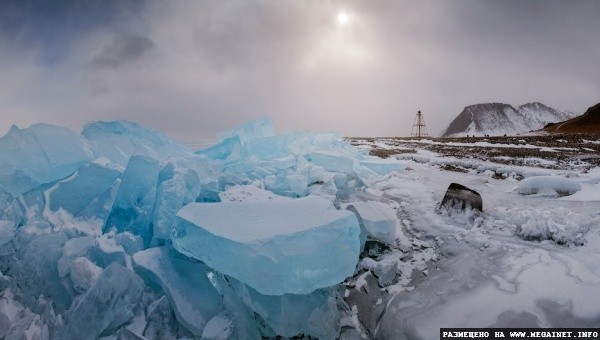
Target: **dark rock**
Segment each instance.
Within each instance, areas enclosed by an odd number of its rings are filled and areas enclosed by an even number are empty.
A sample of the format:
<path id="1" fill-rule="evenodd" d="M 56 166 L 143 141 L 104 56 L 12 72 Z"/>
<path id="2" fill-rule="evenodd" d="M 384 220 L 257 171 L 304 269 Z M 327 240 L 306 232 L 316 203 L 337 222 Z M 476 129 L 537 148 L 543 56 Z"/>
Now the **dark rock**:
<path id="1" fill-rule="evenodd" d="M 457 206 L 464 210 L 468 205 L 472 208 L 477 210 L 482 211 L 483 208 L 481 195 L 476 191 L 466 187 L 460 184 L 455 183 L 451 183 L 448 188 L 440 205 L 440 208 L 447 205 L 452 207 Z"/>

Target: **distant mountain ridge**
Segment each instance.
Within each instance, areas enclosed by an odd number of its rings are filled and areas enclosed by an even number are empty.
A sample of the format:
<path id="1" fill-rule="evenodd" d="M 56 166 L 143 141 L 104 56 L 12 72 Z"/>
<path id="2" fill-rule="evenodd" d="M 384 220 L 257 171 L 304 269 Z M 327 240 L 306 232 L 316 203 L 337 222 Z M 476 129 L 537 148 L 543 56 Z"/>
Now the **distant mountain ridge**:
<path id="1" fill-rule="evenodd" d="M 462 112 L 452 121 L 446 130 L 442 133 L 442 137 L 446 137 L 472 135 L 489 135 L 493 136 L 504 135 L 514 135 L 544 128 L 548 124 L 568 120 L 577 114 L 567 111 L 560 111 L 538 102 L 534 102 L 521 105 L 516 108 L 511 105 L 503 103 L 487 103 L 471 105 L 464 108 Z"/>

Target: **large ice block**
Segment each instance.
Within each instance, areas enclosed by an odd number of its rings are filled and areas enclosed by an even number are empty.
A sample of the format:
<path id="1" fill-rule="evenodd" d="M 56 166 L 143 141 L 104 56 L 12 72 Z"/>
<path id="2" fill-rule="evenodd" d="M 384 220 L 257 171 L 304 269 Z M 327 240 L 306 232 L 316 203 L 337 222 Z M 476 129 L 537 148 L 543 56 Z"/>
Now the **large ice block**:
<path id="1" fill-rule="evenodd" d="M 396 221 L 397 219 L 392 208 L 383 203 L 375 201 L 369 201 L 367 202 L 354 202 L 348 206 L 348 209 L 356 213 L 360 217 L 359 220 L 369 236 L 376 240 L 387 243 L 394 243 L 396 238 Z"/>
<path id="2" fill-rule="evenodd" d="M 286 196 L 291 197 L 299 197 L 306 196 L 308 188 L 308 181 L 307 177 L 300 174 L 291 174 L 287 175 L 267 176 L 264 180 L 264 185 L 266 189 L 278 195 Z"/>
<path id="3" fill-rule="evenodd" d="M 394 171 L 400 172 L 404 170 L 406 167 L 404 162 L 394 159 L 382 159 L 374 157 L 372 158 L 370 157 L 360 161 L 360 165 L 364 166 L 371 170 L 380 175 L 384 175 Z"/>
<path id="4" fill-rule="evenodd" d="M 352 212 L 336 210 L 330 201 L 320 197 L 311 196 L 297 199 L 259 202 L 192 203 L 180 209 L 173 243 L 176 249 L 184 254 L 204 261 L 209 267 L 240 280 L 265 295 L 281 295 L 286 293 L 307 294 L 316 289 L 335 285 L 354 273 L 360 250 L 360 229 L 357 218 Z"/>
<path id="5" fill-rule="evenodd" d="M 165 160 L 172 157 L 189 155 L 193 152 L 184 145 L 172 139 L 153 129 L 128 121 L 111 121 L 109 122 L 96 122 L 85 125 L 83 129 L 82 134 L 94 147 L 97 151 L 99 157 L 102 156 L 107 158 L 120 165 L 125 166 L 132 155 L 145 155 L 160 160 Z"/>
<path id="6" fill-rule="evenodd" d="M 215 144 L 199 150 L 194 152 L 195 154 L 207 156 L 206 157 L 211 160 L 228 161 L 232 161 L 240 159 L 241 154 L 241 142 L 239 136 L 232 136 L 234 137 L 227 138 Z"/>
<path id="7" fill-rule="evenodd" d="M 335 297 L 335 289 L 330 288 L 318 289 L 307 295 L 287 294 L 278 296 L 268 295 L 262 295 L 252 288 L 236 280 L 229 278 L 228 282 L 238 299 L 242 300 L 245 305 L 260 316 L 273 330 L 278 336 L 291 337 L 302 334 L 312 336 L 319 339 L 336 339 L 340 332 L 340 316 Z"/>
<path id="8" fill-rule="evenodd" d="M 88 236 L 73 238 L 67 241 L 62 248 L 62 255 L 52 270 L 58 274 L 66 288 L 78 292 L 85 290 L 90 287 L 76 287 L 79 285 L 83 275 L 87 275 L 90 282 L 95 279 L 95 268 L 86 263 L 82 263 L 86 268 L 81 268 L 82 257 L 90 261 L 89 262 L 100 268 L 104 268 L 108 266 L 112 263 L 118 263 L 124 266 L 129 266 L 130 258 L 123 247 L 118 242 L 118 238 L 108 238 L 107 235 L 97 236 Z M 71 280 L 69 285 L 69 276 Z M 72 277 L 77 275 L 77 278 Z"/>
<path id="9" fill-rule="evenodd" d="M 248 122 L 244 124 L 222 132 L 218 133 L 218 136 L 221 140 L 236 136 L 238 136 L 241 142 L 244 143 L 248 140 L 255 138 L 258 138 L 272 136 L 274 135 L 274 131 L 272 119 L 269 117 L 262 117 L 255 120 Z"/>
<path id="10" fill-rule="evenodd" d="M 207 276 L 207 268 L 203 263 L 190 261 L 169 247 L 159 247 L 148 249 L 134 254 L 133 258 L 136 270 L 145 280 L 151 284 L 160 286 L 167 296 L 179 322 L 196 336 L 201 336 L 206 323 L 223 309 L 221 296 L 209 280 Z"/>
<path id="11" fill-rule="evenodd" d="M 122 181 L 118 191 L 109 217 L 104 227 L 105 232 L 115 227 L 118 232 L 128 231 L 141 236 L 147 246 L 152 236 L 151 223 L 152 212 L 155 204 L 157 186 L 160 167 L 156 160 L 143 156 L 132 156 L 122 177 Z"/>
<path id="12" fill-rule="evenodd" d="M 13 239 L 15 235 L 14 233 L 15 225 L 13 221 L 0 220 L 0 246 L 1 246 L 9 242 Z"/>
<path id="13" fill-rule="evenodd" d="M 244 143 L 242 153 L 245 158 L 255 158 L 265 160 L 279 158 L 287 156 L 293 153 L 294 149 L 300 140 L 305 141 L 310 141 L 310 134 L 302 132 L 297 132 L 293 133 L 288 133 L 269 136 L 260 138 L 256 138 L 248 140 Z"/>
<path id="14" fill-rule="evenodd" d="M 105 269 L 91 288 L 77 301 L 71 307 L 66 314 L 66 324 L 55 337 L 62 339 L 95 339 L 106 330 L 114 330 L 132 318 L 134 306 L 139 303 L 139 299 L 144 288 L 142 279 L 134 273 L 126 269 L 117 263 L 113 263 Z"/>
<path id="15" fill-rule="evenodd" d="M 67 237 L 65 233 L 33 234 L 31 230 L 27 230 L 27 226 L 20 229 L 18 233 L 15 245 L 18 250 L 16 259 L 12 265 L 11 271 L 23 295 L 24 301 L 30 306 L 35 305 L 37 300 L 41 296 L 52 300 L 57 311 L 61 313 L 71 305 L 72 296 L 63 286 L 58 272 L 56 268 L 56 264 L 63 253 L 63 244 L 67 241 Z"/>
<path id="16" fill-rule="evenodd" d="M 84 138 L 65 128 L 46 124 L 36 124 L 21 130 L 14 125 L 6 135 L 0 138 L 0 188 L 9 193 L 14 197 L 35 188 L 44 183 L 49 183 L 68 176 L 85 163 L 95 158 L 91 147 Z"/>
<path id="17" fill-rule="evenodd" d="M 78 218 L 89 219 L 95 218 L 101 220 L 102 224 L 106 222 L 120 182 L 119 178 L 123 171 L 122 167 L 115 164 L 106 159 L 99 159 L 91 163 L 86 164 L 81 167 L 70 177 L 62 181 L 57 182 L 55 185 L 46 191 L 46 204 L 49 211 L 46 211 L 46 215 L 57 212 L 61 209 L 67 212 L 74 217 Z"/>
<path id="18" fill-rule="evenodd" d="M 354 168 L 354 164 L 355 160 L 347 154 L 341 152 L 329 151 L 315 151 L 307 154 L 306 156 L 309 161 L 316 165 L 323 167 L 325 170 L 330 171 L 339 172 L 348 174 L 353 172 Z"/>

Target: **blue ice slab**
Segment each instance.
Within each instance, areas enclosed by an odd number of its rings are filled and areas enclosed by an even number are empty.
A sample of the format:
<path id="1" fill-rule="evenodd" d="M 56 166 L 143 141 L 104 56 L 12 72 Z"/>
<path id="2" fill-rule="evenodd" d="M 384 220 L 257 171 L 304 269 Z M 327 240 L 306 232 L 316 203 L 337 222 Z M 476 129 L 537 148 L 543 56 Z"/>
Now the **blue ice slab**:
<path id="1" fill-rule="evenodd" d="M 99 159 L 91 163 L 86 164 L 79 168 L 71 177 L 57 183 L 46 192 L 47 204 L 50 211 L 55 212 L 62 209 L 71 214 L 72 216 L 87 219 L 92 218 L 96 218 L 106 222 L 117 191 L 120 176 L 123 172 L 123 168 L 105 159 Z"/>
<path id="2" fill-rule="evenodd" d="M 302 197 L 307 195 L 308 187 L 308 181 L 307 177 L 300 174 L 296 174 L 282 175 L 283 174 L 275 176 L 269 176 L 264 179 L 264 184 L 266 189 L 278 195 L 292 197 Z"/>
<path id="3" fill-rule="evenodd" d="M 169 299 L 178 321 L 196 336 L 201 336 L 206 323 L 223 309 L 222 298 L 207 277 L 207 267 L 199 262 L 193 262 L 186 258 L 169 247 L 158 247 L 148 249 L 134 254 L 133 258 L 136 270 L 146 281 L 153 285 L 159 286 L 165 293 Z"/>
<path id="4" fill-rule="evenodd" d="M 306 155 L 307 159 L 316 165 L 323 167 L 325 170 L 330 171 L 344 173 L 348 174 L 353 173 L 355 160 L 351 157 L 345 153 L 341 152 L 331 151 L 313 151 Z"/>
<path id="5" fill-rule="evenodd" d="M 79 167 L 95 158 L 91 147 L 84 138 L 65 128 L 46 124 L 36 124 L 21 130 L 14 125 L 6 135 L 0 138 L 0 183 L 0 187 L 14 197 L 39 186 L 44 183 L 49 183 L 68 176 Z"/>
<path id="6" fill-rule="evenodd" d="M 396 238 L 396 221 L 397 219 L 392 208 L 383 203 L 375 201 L 369 201 L 367 202 L 355 202 L 349 205 L 348 209 L 356 213 L 359 217 L 360 224 L 366 231 L 369 237 L 382 242 L 393 244 Z"/>
<path id="7" fill-rule="evenodd" d="M 368 158 L 360 161 L 360 165 L 366 167 L 371 170 L 380 175 L 384 175 L 394 171 L 399 172 L 403 171 L 406 167 L 405 163 L 401 161 L 393 159 Z"/>
<path id="8" fill-rule="evenodd" d="M 85 125 L 83 129 L 82 134 L 96 149 L 98 157 L 105 157 L 120 165 L 125 166 L 132 155 L 144 155 L 159 160 L 165 160 L 172 157 L 189 155 L 193 152 L 184 145 L 172 139 L 153 129 L 128 121 L 111 121 L 109 122 L 96 122 Z"/>
<path id="9" fill-rule="evenodd" d="M 244 124 L 222 132 L 218 133 L 218 137 L 222 140 L 236 136 L 238 136 L 241 142 L 244 143 L 249 140 L 255 138 L 269 137 L 274 135 L 274 131 L 272 119 L 269 117 L 262 117 L 255 120 L 248 122 Z"/>
<path id="10" fill-rule="evenodd" d="M 138 304 L 142 292 L 144 288 L 143 281 L 139 276 L 114 262 L 105 269 L 91 288 L 77 301 L 71 307 L 66 314 L 66 324 L 57 334 L 56 339 L 75 339 L 80 340 L 95 339 L 106 330 L 113 330 L 127 322 L 133 317 L 133 308 Z"/>
<path id="11" fill-rule="evenodd" d="M 239 136 L 232 136 L 234 137 L 227 138 L 215 144 L 205 148 L 194 152 L 199 155 L 205 155 L 209 160 L 231 161 L 238 160 L 241 155 L 241 142 Z"/>
<path id="12" fill-rule="evenodd" d="M 306 132 L 291 132 L 288 133 L 247 140 L 243 146 L 242 153 L 245 158 L 253 158 L 263 160 L 275 159 L 288 156 L 291 154 L 298 154 L 302 153 L 302 148 L 311 146 L 313 134 Z"/>
<path id="13" fill-rule="evenodd" d="M 336 304 L 335 295 L 335 289 L 331 288 L 318 289 L 306 295 L 286 294 L 278 296 L 268 295 L 262 295 L 252 288 L 234 279 L 228 278 L 229 283 L 237 298 L 242 300 L 244 304 L 263 319 L 278 336 L 291 337 L 302 334 L 320 339 L 336 339 L 340 332 L 340 314 Z"/>
<path id="14" fill-rule="evenodd" d="M 204 261 L 209 267 L 239 280 L 265 295 L 306 294 L 318 289 L 335 285 L 354 273 L 360 250 L 360 227 L 356 217 L 352 212 L 336 210 L 331 202 L 320 197 L 310 196 L 302 198 L 289 200 L 247 202 L 190 203 L 178 212 L 177 226 L 172 239 L 176 249 L 184 254 Z"/>
<path id="15" fill-rule="evenodd" d="M 119 188 L 108 219 L 104 227 L 105 232 L 115 227 L 118 232 L 128 231 L 140 236 L 144 239 L 144 243 L 148 245 L 152 237 L 151 221 L 152 217 L 152 211 L 155 205 L 156 193 L 160 168 L 159 164 L 156 160 L 143 156 L 132 156 L 122 177 L 122 181 Z"/>

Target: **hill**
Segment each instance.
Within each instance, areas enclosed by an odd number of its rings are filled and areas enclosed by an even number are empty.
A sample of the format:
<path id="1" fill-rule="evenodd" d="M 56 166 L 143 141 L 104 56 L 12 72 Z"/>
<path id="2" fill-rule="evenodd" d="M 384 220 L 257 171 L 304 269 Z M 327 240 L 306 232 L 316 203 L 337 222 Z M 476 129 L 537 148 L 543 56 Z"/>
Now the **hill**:
<path id="1" fill-rule="evenodd" d="M 465 107 L 461 113 L 454 119 L 442 135 L 442 137 L 455 137 L 469 135 L 490 135 L 494 136 L 509 135 L 514 135 L 540 129 L 550 123 L 554 123 L 567 120 L 573 117 L 575 114 L 567 111 L 560 111 L 537 102 L 522 105 L 516 108 L 508 104 L 500 103 L 488 103 L 472 105 Z"/>
<path id="2" fill-rule="evenodd" d="M 587 133 L 600 134 L 600 103 L 587 109 L 583 115 L 570 119 L 566 121 L 550 125 L 544 128 L 544 131 L 555 133 Z"/>

